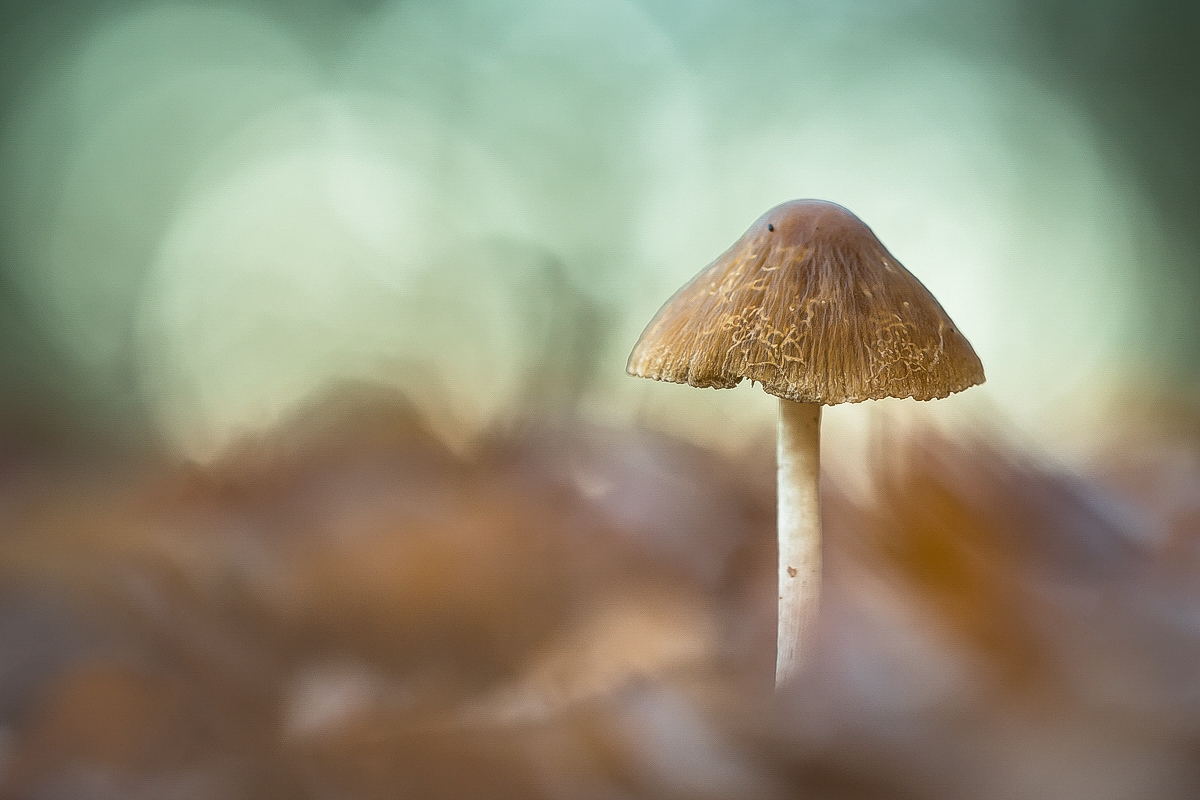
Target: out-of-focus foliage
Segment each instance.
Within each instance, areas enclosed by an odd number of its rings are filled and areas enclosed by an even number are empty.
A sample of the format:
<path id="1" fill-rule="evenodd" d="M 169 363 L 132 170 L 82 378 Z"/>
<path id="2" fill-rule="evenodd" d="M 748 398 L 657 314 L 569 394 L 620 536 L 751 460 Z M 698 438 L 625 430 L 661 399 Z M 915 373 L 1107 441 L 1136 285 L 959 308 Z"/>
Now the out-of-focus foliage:
<path id="1" fill-rule="evenodd" d="M 456 458 L 396 397 L 359 388 L 324 401 L 205 469 L 173 463 L 25 454 L 9 461 L 0 480 L 7 531 L 0 543 L 0 787 L 10 797 L 369 797 L 926 798 L 1185 798 L 1200 791 L 1196 762 L 1200 592 L 1200 429 L 1156 425 L 1116 443 L 1083 475 L 1062 473 L 978 438 L 954 443 L 930 432 L 878 440 L 871 499 L 854 499 L 826 480 L 827 584 L 814 664 L 794 690 L 774 696 L 774 477 L 768 445 L 739 461 L 643 430 L 539 426 L 491 438 L 472 459 Z"/>
<path id="2" fill-rule="evenodd" d="M 636 0 L 277 3 L 59 5 L 56 18 L 18 4 L 3 14 L 7 70 L 0 114 L 0 291 L 4 304 L 5 397 L 24 396 L 41 381 L 53 398 L 71 398 L 91 421 L 152 419 L 159 435 L 195 457 L 210 458 L 241 435 L 267 428 L 331 382 L 359 378 L 400 388 L 456 449 L 524 414 L 528 406 L 580 409 L 592 419 L 644 421 L 729 446 L 729 418 L 756 432 L 769 422 L 771 405 L 754 392 L 695 395 L 625 380 L 621 368 L 631 343 L 658 306 L 770 205 L 799 196 L 825 197 L 854 209 L 936 294 L 982 356 L 991 381 L 962 411 L 998 413 L 1041 438 L 1079 419 L 1081 397 L 1167 373 L 1196 338 L 1187 210 L 1200 202 L 1156 157 L 1190 172 L 1189 82 L 1161 66 L 1181 54 L 1196 14 L 1117 3 L 1044 9 L 1014 2 L 712 3 Z M 1160 52 L 1152 38 L 1179 29 Z"/>

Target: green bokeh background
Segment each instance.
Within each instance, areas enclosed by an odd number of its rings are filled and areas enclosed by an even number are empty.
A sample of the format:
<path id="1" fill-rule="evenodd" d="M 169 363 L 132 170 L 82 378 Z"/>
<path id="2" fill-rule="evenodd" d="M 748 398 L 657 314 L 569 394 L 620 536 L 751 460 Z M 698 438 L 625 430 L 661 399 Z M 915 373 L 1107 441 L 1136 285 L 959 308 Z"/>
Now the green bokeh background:
<path id="1" fill-rule="evenodd" d="M 680 2 L 645 0 L 570 2 L 261 2 L 240 3 L 10 2 L 0 8 L 0 399 L 5 428 L 19 429 L 33 418 L 71 421 L 82 428 L 160 439 L 203 457 L 342 379 L 378 381 L 407 392 L 451 439 L 547 409 L 572 409 L 611 420 L 667 418 L 686 428 L 751 407 L 746 427 L 761 429 L 769 407 L 757 397 L 683 399 L 623 378 L 623 355 L 654 308 L 768 207 L 796 196 L 822 195 L 855 209 L 940 299 L 982 353 L 990 375 L 980 409 L 1032 431 L 1061 424 L 1079 394 L 1126 396 L 1150 385 L 1190 397 L 1200 377 L 1200 12 L 1193 2 Z"/>

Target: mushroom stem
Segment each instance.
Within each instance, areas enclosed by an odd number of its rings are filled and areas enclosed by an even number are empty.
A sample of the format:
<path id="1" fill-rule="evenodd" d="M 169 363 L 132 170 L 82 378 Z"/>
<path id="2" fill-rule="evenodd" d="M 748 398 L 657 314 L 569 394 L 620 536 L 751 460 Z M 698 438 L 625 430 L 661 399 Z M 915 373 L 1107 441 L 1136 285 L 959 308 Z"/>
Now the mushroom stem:
<path id="1" fill-rule="evenodd" d="M 819 495 L 819 440 L 821 409 L 820 404 L 795 402 L 780 398 L 777 434 L 777 472 L 779 557 L 777 658 L 775 684 L 778 689 L 793 680 L 801 671 L 807 658 L 812 629 L 816 620 L 821 584 L 821 529 Z"/>

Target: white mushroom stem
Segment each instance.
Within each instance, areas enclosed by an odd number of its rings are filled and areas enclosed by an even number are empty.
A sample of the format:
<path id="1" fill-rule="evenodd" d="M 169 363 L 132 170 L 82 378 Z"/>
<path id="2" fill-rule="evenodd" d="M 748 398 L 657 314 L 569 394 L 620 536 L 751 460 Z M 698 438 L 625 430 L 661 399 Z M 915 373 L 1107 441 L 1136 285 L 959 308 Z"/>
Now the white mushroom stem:
<path id="1" fill-rule="evenodd" d="M 801 403 L 780 399 L 777 435 L 778 538 L 779 550 L 777 661 L 775 682 L 777 689 L 790 682 L 801 672 L 808 657 L 818 608 L 821 582 L 821 529 L 819 495 L 819 441 L 821 405 L 812 403 Z"/>

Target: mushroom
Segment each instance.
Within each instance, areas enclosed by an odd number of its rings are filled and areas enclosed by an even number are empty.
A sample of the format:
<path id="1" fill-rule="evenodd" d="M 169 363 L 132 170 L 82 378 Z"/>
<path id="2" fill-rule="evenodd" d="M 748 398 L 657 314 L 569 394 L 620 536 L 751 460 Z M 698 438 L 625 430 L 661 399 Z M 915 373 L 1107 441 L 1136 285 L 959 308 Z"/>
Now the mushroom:
<path id="1" fill-rule="evenodd" d="M 628 374 L 705 388 L 731 388 L 747 378 L 780 399 L 777 432 L 779 587 L 776 688 L 787 684 L 802 671 L 819 600 L 821 573 L 819 482 L 819 426 L 822 406 L 890 397 L 924 400 L 944 397 L 985 381 L 983 368 L 973 349 L 928 290 L 888 252 L 869 228 L 847 209 L 824 200 L 797 200 L 774 207 L 755 222 L 734 245 L 673 296 L 650 322 L 629 357 Z"/>

